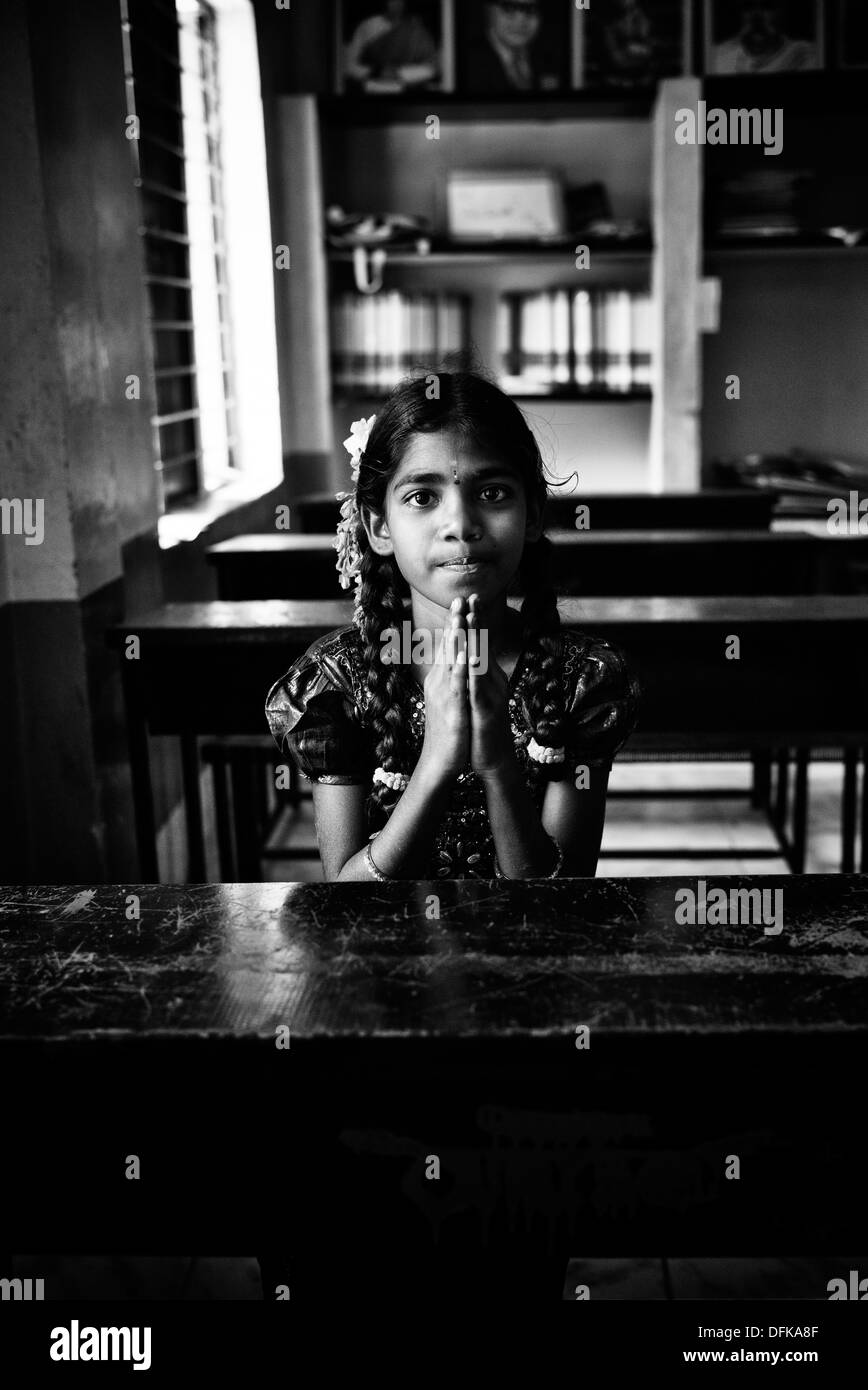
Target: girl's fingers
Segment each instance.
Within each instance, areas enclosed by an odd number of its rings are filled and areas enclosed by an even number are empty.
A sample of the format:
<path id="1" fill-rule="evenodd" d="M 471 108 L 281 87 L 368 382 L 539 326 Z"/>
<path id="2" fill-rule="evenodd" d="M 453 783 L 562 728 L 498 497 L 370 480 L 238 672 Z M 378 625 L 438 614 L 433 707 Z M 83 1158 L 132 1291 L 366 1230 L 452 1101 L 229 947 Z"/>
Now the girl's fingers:
<path id="1" fill-rule="evenodd" d="M 477 594 L 471 594 L 469 600 L 467 624 L 469 676 L 477 676 L 481 674 L 480 644 L 480 635 L 478 623 L 478 598 Z"/>
<path id="2" fill-rule="evenodd" d="M 444 634 L 444 640 L 446 651 L 445 660 L 450 669 L 454 667 L 457 655 L 461 651 L 466 649 L 466 638 L 459 635 L 465 631 L 466 616 L 464 612 L 464 598 L 460 596 L 451 603 L 449 626 Z"/>
<path id="3" fill-rule="evenodd" d="M 446 666 L 451 669 L 454 658 L 454 633 L 459 600 L 455 598 L 450 606 L 450 612 L 448 620 L 440 634 L 436 647 L 435 662 Z"/>
<path id="4" fill-rule="evenodd" d="M 466 697 L 467 687 L 467 672 L 466 655 L 465 651 L 459 651 L 450 674 L 450 693 L 460 697 Z"/>

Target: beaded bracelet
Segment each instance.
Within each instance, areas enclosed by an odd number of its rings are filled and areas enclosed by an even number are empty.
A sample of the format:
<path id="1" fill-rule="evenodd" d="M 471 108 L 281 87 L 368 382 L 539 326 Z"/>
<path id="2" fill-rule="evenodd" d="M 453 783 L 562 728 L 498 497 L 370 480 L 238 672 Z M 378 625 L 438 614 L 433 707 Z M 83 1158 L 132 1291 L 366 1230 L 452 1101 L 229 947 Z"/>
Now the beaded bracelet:
<path id="1" fill-rule="evenodd" d="M 537 875 L 537 877 L 541 877 L 553 879 L 559 876 L 563 864 L 564 856 L 562 848 L 552 836 L 548 835 L 548 837 L 556 851 L 557 857 L 554 869 L 547 875 Z M 496 855 L 495 857 L 494 866 L 495 877 L 499 879 L 507 879 L 510 878 L 501 871 Z"/>
<path id="2" fill-rule="evenodd" d="M 365 851 L 365 862 L 367 867 L 375 879 L 382 882 L 391 881 L 391 876 L 384 873 L 378 868 L 374 862 L 371 850 L 370 840 Z"/>

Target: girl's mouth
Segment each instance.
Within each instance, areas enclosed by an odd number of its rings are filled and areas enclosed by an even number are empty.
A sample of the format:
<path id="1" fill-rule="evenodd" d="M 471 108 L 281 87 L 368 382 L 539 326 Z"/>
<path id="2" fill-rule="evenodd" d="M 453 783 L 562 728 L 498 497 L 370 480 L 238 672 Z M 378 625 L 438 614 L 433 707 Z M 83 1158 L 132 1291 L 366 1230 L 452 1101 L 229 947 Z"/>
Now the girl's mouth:
<path id="1" fill-rule="evenodd" d="M 447 569 L 448 571 L 464 575 L 472 575 L 478 573 L 489 561 L 452 561 L 442 564 L 441 568 Z"/>

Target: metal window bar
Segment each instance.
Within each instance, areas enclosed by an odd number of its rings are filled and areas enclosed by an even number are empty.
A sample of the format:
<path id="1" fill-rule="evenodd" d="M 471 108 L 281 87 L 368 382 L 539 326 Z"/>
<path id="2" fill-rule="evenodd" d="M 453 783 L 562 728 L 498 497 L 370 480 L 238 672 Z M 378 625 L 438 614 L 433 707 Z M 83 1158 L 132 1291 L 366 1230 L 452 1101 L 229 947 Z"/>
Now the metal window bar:
<path id="1" fill-rule="evenodd" d="M 141 195 L 150 194 L 146 219 L 137 231 L 148 241 L 176 245 L 179 275 L 147 274 L 145 280 L 151 302 L 151 333 L 175 332 L 186 336 L 183 354 L 188 360 L 155 371 L 155 380 L 165 382 L 185 376 L 191 377 L 196 405 L 185 411 L 151 417 L 158 449 L 161 426 L 190 421 L 194 427 L 196 448 L 155 461 L 165 483 L 171 479 L 173 495 L 183 491 L 202 492 L 204 452 L 202 443 L 199 374 L 195 356 L 194 318 L 165 319 L 155 314 L 155 294 L 161 286 L 194 293 L 190 267 L 191 242 L 188 210 L 191 205 L 186 186 L 174 187 L 153 176 L 154 169 L 164 170 L 158 152 L 165 152 L 184 164 L 205 169 L 210 199 L 201 203 L 209 215 L 208 253 L 214 260 L 217 319 L 222 346 L 218 388 L 225 422 L 226 465 L 234 468 L 237 440 L 234 430 L 233 361 L 224 234 L 223 179 L 220 158 L 220 112 L 215 12 L 207 0 L 201 0 L 192 21 L 195 37 L 196 71 L 184 62 L 180 15 L 168 0 L 150 0 L 147 9 L 139 7 L 135 24 L 130 19 L 129 0 L 120 0 L 122 39 L 128 114 L 139 117 L 139 139 L 130 141 L 136 183 Z M 148 113 L 163 110 L 181 118 L 181 144 L 148 128 Z M 167 96 L 159 81 L 160 68 L 165 73 L 166 87 L 172 93 L 179 91 L 179 83 L 192 84 L 196 109 L 190 111 L 190 84 L 180 104 Z M 184 232 L 162 225 L 163 215 L 159 200 L 179 206 L 171 220 L 183 219 Z M 164 25 L 155 24 L 155 34 L 148 31 L 148 18 L 158 15 L 171 22 L 177 43 L 169 50 Z M 148 50 L 148 80 L 136 80 L 135 57 L 137 51 Z M 187 149 L 192 131 L 202 141 L 204 154 L 192 154 Z M 183 469 L 188 475 L 178 487 Z"/>
<path id="2" fill-rule="evenodd" d="M 160 427 L 182 422 L 186 420 L 198 419 L 199 413 L 198 408 L 190 408 L 184 410 L 162 415 L 156 415 L 152 417 L 152 423 Z"/>
<path id="3" fill-rule="evenodd" d="M 142 177 L 134 180 L 135 185 L 139 188 L 157 195 L 171 199 L 182 204 L 186 207 L 188 201 L 186 193 L 182 190 L 175 189 L 146 177 Z"/>
<path id="4" fill-rule="evenodd" d="M 169 380 L 186 376 L 193 375 L 196 370 L 195 366 L 186 366 L 168 367 L 156 369 L 154 373 L 155 379 L 160 380 Z M 220 365 L 226 370 L 224 364 Z"/>
<path id="5" fill-rule="evenodd" d="M 138 228 L 138 232 L 142 236 L 157 240 L 168 241 L 189 248 L 190 241 L 189 236 L 151 225 L 146 223 Z"/>
<path id="6" fill-rule="evenodd" d="M 224 235 L 223 176 L 221 161 L 220 102 L 215 11 L 206 0 L 200 0 L 195 29 L 198 72 L 194 75 L 200 104 L 195 115 L 189 112 L 186 118 L 204 140 L 207 157 L 208 187 L 211 199 L 201 204 L 210 212 L 210 253 L 214 267 L 217 315 L 222 346 L 218 380 L 213 383 L 222 400 L 223 426 L 227 458 L 221 462 L 235 467 L 236 441 L 233 428 L 234 394 L 234 356 L 232 348 L 232 328 L 229 311 L 228 281 Z"/>
<path id="7" fill-rule="evenodd" d="M 130 141 L 135 176 L 144 218 L 138 234 L 155 243 L 170 243 L 178 248 L 176 258 L 181 275 L 175 278 L 189 282 L 189 239 L 186 218 L 186 195 L 183 189 L 171 190 L 151 176 L 162 137 L 148 128 L 149 115 L 160 108 L 183 118 L 181 107 L 136 75 L 136 54 L 146 50 L 159 60 L 147 66 L 165 74 L 165 82 L 170 91 L 178 90 L 180 59 L 179 23 L 175 5 L 151 0 L 147 9 L 140 5 L 135 24 L 131 20 L 128 0 L 120 0 L 122 39 L 128 114 L 139 117 L 139 140 Z M 190 418 L 193 430 L 195 449 L 169 457 L 164 455 L 160 428 L 165 419 L 156 413 L 150 419 L 157 454 L 154 463 L 163 490 L 164 506 L 168 495 L 200 492 L 202 479 L 198 408 Z M 150 329 L 157 357 L 157 335 L 166 332 L 182 333 L 182 365 L 190 377 L 193 400 L 197 403 L 197 380 L 190 319 L 161 319 L 155 312 L 155 296 L 161 277 L 146 273 L 145 281 L 150 303 Z M 164 25 L 154 24 L 164 41 L 158 42 L 148 30 L 148 25 L 158 14 L 171 23 L 174 40 L 172 52 L 165 45 Z M 183 232 L 161 225 L 164 215 L 159 202 L 153 203 L 154 194 L 168 211 L 169 200 L 181 206 L 172 213 L 172 221 L 182 220 Z M 168 151 L 183 160 L 183 151 L 176 146 Z M 155 370 L 155 381 L 165 379 Z M 145 195 L 153 195 L 147 205 Z"/>
<path id="8" fill-rule="evenodd" d="M 182 278 L 174 276 L 164 275 L 156 275 L 147 274 L 145 278 L 146 284 L 189 289 L 192 287 L 192 281 L 188 278 Z"/>

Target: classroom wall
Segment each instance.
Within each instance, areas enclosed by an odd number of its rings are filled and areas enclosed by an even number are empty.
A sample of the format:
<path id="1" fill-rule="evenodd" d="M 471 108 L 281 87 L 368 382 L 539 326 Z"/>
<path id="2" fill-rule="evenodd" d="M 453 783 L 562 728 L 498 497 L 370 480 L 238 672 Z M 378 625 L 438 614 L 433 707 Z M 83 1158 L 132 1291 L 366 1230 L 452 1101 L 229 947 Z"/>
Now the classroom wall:
<path id="1" fill-rule="evenodd" d="M 114 6 L 93 6 L 79 0 L 52 8 L 51 21 L 25 0 L 12 0 L 0 10 L 2 118 L 0 122 L 0 161 L 7 189 L 0 270 L 4 403 L 0 461 L 3 496 L 42 498 L 46 529 L 42 545 L 25 546 L 21 537 L 3 537 L 0 573 L 0 640 L 4 711 L 2 729 L 9 798 L 16 808 L 0 867 L 5 881 L 102 881 L 134 876 L 136 866 L 128 765 L 117 656 L 105 647 L 105 628 L 130 609 L 159 601 L 161 585 L 156 535 L 157 499 L 149 418 L 153 407 L 136 193 L 124 127 L 126 110 L 119 14 Z M 157 775 L 157 793 L 164 806 L 174 795 L 165 767 Z M 140 375 L 141 399 L 127 401 L 124 386 L 128 373 Z"/>
<path id="2" fill-rule="evenodd" d="M 709 267 L 722 281 L 721 332 L 703 337 L 703 459 L 750 452 L 787 451 L 793 447 L 830 452 L 853 462 L 868 458 L 868 250 L 850 252 L 732 254 Z M 725 378 L 734 372 L 740 376 L 741 398 L 728 402 L 724 390 Z"/>

